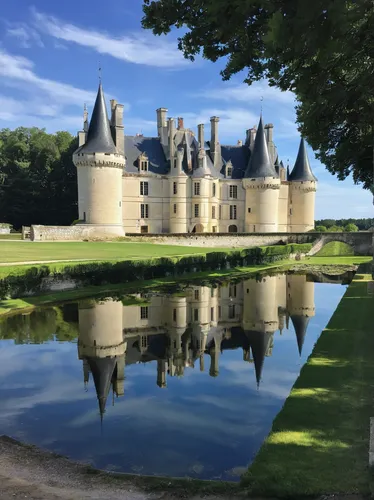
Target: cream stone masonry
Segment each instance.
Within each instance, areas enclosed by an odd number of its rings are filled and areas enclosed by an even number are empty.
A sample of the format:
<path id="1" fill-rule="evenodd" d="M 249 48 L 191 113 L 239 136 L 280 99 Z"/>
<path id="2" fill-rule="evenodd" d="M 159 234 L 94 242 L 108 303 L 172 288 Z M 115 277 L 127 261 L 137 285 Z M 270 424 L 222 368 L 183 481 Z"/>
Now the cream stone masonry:
<path id="1" fill-rule="evenodd" d="M 79 132 L 79 147 L 72 157 L 78 172 L 79 225 L 100 229 L 100 234 L 121 235 L 128 233 L 247 233 L 306 232 L 314 228 L 315 193 L 317 181 L 311 170 L 304 142 L 301 140 L 298 156 L 292 172 L 287 176 L 287 170 L 279 160 L 276 146 L 273 139 L 274 127 L 271 123 L 264 126 L 261 117 L 258 127 L 246 130 L 246 141 L 239 140 L 234 146 L 221 145 L 219 141 L 219 117 L 211 117 L 210 141 L 205 141 L 204 124 L 198 125 L 198 134 L 185 127 L 183 118 L 167 118 L 167 108 L 157 109 L 157 137 L 124 136 L 123 106 L 111 99 L 111 117 L 109 121 L 101 83 L 90 122 L 85 108 L 83 130 Z"/>

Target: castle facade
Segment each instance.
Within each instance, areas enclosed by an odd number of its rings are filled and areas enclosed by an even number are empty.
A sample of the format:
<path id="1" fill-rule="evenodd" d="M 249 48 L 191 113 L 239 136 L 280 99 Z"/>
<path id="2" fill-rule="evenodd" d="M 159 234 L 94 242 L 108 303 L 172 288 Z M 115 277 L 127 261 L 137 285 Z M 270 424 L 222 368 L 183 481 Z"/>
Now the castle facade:
<path id="1" fill-rule="evenodd" d="M 123 106 L 112 99 L 110 121 L 107 112 L 103 90 L 100 84 L 90 123 L 85 110 L 83 130 L 78 133 L 79 147 L 72 157 L 78 173 L 78 191 L 79 223 L 96 227 L 99 232 L 120 236 L 126 233 L 237 233 L 306 232 L 314 228 L 315 199 L 317 180 L 312 172 L 303 139 L 301 139 L 297 160 L 290 173 L 279 159 L 273 137 L 273 124 L 264 125 L 261 116 L 258 127 L 247 130 L 245 142 L 240 141 L 235 145 L 221 145 L 219 141 L 219 117 L 211 117 L 210 140 L 206 140 L 203 124 L 198 125 L 197 138 L 192 130 L 185 128 L 183 118 L 167 118 L 167 108 L 157 109 L 157 137 L 124 136 Z"/>

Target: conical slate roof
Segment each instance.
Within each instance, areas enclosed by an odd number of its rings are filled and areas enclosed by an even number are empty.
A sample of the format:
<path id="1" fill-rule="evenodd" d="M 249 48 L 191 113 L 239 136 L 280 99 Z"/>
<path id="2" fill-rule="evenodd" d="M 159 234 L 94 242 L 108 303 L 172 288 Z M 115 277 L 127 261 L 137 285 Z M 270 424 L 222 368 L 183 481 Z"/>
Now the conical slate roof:
<path id="1" fill-rule="evenodd" d="M 298 154 L 294 167 L 288 178 L 289 181 L 294 181 L 298 182 L 307 181 L 316 181 L 316 178 L 312 172 L 309 161 L 305 145 L 305 142 L 303 138 L 301 138 Z"/>
<path id="2" fill-rule="evenodd" d="M 106 105 L 103 91 L 101 83 L 100 83 L 93 111 L 87 135 L 86 143 L 78 150 L 81 153 L 101 153 L 116 154 L 117 150 L 112 138 L 110 126 L 108 118 Z"/>
<path id="3" fill-rule="evenodd" d="M 112 378 L 117 361 L 115 357 L 99 358 L 89 357 L 86 358 L 90 368 L 94 381 L 97 396 L 99 403 L 99 408 L 101 416 L 103 416 L 105 409 L 107 397 L 109 393 Z"/>
<path id="4" fill-rule="evenodd" d="M 249 344 L 251 348 L 252 354 L 255 370 L 257 386 L 259 387 L 262 375 L 263 367 L 265 358 L 269 343 L 272 333 L 266 332 L 262 332 L 254 331 L 250 330 L 245 332 L 249 341 Z"/>
<path id="5" fill-rule="evenodd" d="M 266 141 L 262 119 L 261 115 L 257 131 L 253 150 L 250 157 L 249 163 L 244 176 L 246 178 L 275 177 L 279 177 L 275 169 L 270 160 L 268 149 Z"/>
<path id="6" fill-rule="evenodd" d="M 310 320 L 310 318 L 306 316 L 296 315 L 292 315 L 291 318 L 295 331 L 297 340 L 299 355 L 301 356 L 306 334 L 308 325 Z"/>

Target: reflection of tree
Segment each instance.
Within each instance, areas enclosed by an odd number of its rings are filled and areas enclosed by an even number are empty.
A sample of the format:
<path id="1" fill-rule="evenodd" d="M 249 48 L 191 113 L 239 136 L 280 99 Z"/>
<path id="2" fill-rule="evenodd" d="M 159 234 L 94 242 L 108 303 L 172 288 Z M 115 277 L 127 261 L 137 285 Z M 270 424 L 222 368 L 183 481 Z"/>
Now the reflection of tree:
<path id="1" fill-rule="evenodd" d="M 62 307 L 45 308 L 39 309 L 27 314 L 21 314 L 4 318 L 0 323 L 0 339 L 5 340 L 13 339 L 16 344 L 26 344 L 33 343 L 38 344 L 54 340 L 63 341 L 70 341 L 75 340 L 78 336 L 78 325 L 77 318 L 74 318 L 73 309 L 77 309 L 77 304 L 71 304 L 70 308 Z"/>

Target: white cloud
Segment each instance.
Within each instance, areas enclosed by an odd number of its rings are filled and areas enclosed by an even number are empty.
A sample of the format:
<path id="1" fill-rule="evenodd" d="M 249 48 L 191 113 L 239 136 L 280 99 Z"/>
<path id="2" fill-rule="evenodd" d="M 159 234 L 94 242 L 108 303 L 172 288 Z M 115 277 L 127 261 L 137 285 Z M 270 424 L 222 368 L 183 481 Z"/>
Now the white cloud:
<path id="1" fill-rule="evenodd" d="M 66 23 L 54 17 L 33 10 L 33 15 L 37 29 L 57 39 L 75 43 L 79 45 L 93 49 L 99 53 L 109 55 L 117 59 L 132 63 L 157 67 L 169 68 L 184 67 L 190 63 L 186 60 L 178 49 L 175 41 L 169 41 L 164 38 L 159 38 L 147 33 L 133 33 L 117 38 L 103 32 L 78 27 L 72 24 Z"/>
<path id="2" fill-rule="evenodd" d="M 23 23 L 18 23 L 20 24 L 10 25 L 7 31 L 7 36 L 10 37 L 15 38 L 19 44 L 21 48 L 29 48 L 35 45 L 43 49 L 44 44 L 38 32 L 29 26 Z"/>
<path id="3" fill-rule="evenodd" d="M 283 92 L 274 87 L 270 87 L 264 80 L 260 82 L 256 82 L 250 86 L 243 84 L 224 84 L 220 87 L 212 88 L 207 88 L 196 94 L 209 99 L 214 99 L 227 101 L 252 102 L 258 102 L 260 105 L 261 99 L 264 106 L 274 102 L 287 105 L 293 104 L 295 100 L 294 94 L 288 91 Z"/>

